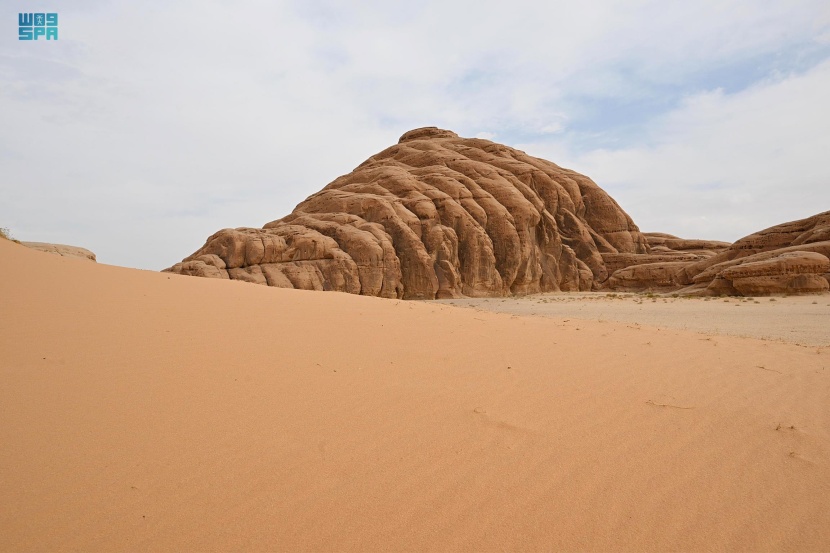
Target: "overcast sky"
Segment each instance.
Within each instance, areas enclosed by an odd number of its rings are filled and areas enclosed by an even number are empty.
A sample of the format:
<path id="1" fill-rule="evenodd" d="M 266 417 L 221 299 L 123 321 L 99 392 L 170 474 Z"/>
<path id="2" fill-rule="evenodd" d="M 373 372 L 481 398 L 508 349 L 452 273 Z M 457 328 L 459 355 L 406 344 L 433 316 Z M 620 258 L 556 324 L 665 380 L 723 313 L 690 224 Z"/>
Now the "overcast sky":
<path id="1" fill-rule="evenodd" d="M 210 234 L 224 227 L 258 226 L 288 214 L 298 202 L 396 141 L 408 129 L 432 125 L 504 143 L 588 175 L 613 196 L 643 230 L 730 241 L 764 227 L 830 210 L 830 1 L 668 1 L 514 2 L 479 0 L 467 2 L 280 2 L 181 0 L 79 0 L 56 2 L 1 0 L 0 15 L 0 221 L 17 239 L 75 244 L 95 251 L 100 262 L 149 269 L 166 268 L 199 248 Z M 17 14 L 21 11 L 59 12 L 59 41 L 18 41 Z"/>

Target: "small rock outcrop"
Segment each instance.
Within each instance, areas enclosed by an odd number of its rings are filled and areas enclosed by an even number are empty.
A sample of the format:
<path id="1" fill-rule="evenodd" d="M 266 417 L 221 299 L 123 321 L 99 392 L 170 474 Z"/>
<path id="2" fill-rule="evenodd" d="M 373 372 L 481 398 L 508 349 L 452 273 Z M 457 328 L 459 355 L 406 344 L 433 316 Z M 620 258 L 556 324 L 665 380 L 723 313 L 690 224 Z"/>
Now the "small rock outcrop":
<path id="1" fill-rule="evenodd" d="M 644 233 L 648 243 L 650 254 L 602 254 L 611 275 L 605 285 L 608 288 L 619 291 L 669 291 L 679 289 L 682 285 L 677 276 L 680 271 L 690 264 L 710 259 L 727 250 L 732 244 L 725 242 L 685 239 L 662 233 Z"/>
<path id="2" fill-rule="evenodd" d="M 797 294 L 823 292 L 828 290 L 830 285 L 823 275 L 830 271 L 830 259 L 818 252 L 793 251 L 778 255 L 768 260 L 752 261 L 733 266 L 723 270 L 719 275 L 730 281 L 732 286 L 744 296 L 765 295 L 772 293 L 788 293 Z"/>
<path id="3" fill-rule="evenodd" d="M 597 289 L 609 278 L 608 256 L 621 266 L 631 257 L 650 253 L 647 239 L 618 204 L 588 177 L 489 140 L 461 138 L 451 131 L 429 127 L 406 132 L 397 144 L 377 154 L 298 205 L 292 213 L 261 228 L 224 229 L 211 236 L 200 250 L 166 271 L 197 276 L 241 280 L 269 286 L 318 290 L 333 290 L 384 297 L 420 299 L 495 296 L 565 290 L 572 291 Z"/>
<path id="4" fill-rule="evenodd" d="M 19 242 L 25 246 L 40 251 L 67 257 L 75 257 L 96 262 L 96 255 L 88 249 L 69 245 L 35 242 Z"/>
<path id="5" fill-rule="evenodd" d="M 777 225 L 752 234 L 737 241 L 724 251 L 706 260 L 691 263 L 676 274 L 676 281 L 684 287 L 680 292 L 685 294 L 702 295 L 718 295 L 727 294 L 756 296 L 776 294 L 795 294 L 818 293 L 828 290 L 827 272 L 830 254 L 830 212 L 823 212 L 808 218 Z"/>
<path id="6" fill-rule="evenodd" d="M 779 225 L 754 233 L 731 244 L 699 241 L 680 241 L 681 247 L 694 244 L 696 249 L 680 249 L 701 259 L 678 259 L 679 252 L 668 254 L 676 258 L 655 259 L 659 239 L 662 245 L 678 247 L 678 242 L 667 235 L 646 234 L 653 253 L 648 256 L 639 256 L 643 263 L 637 264 L 637 256 L 627 260 L 628 265 L 613 272 L 607 283 L 608 287 L 620 290 L 654 290 L 662 292 L 674 291 L 682 295 L 732 295 L 759 296 L 777 294 L 808 294 L 826 292 L 830 283 L 830 212 L 824 212 L 808 218 Z"/>

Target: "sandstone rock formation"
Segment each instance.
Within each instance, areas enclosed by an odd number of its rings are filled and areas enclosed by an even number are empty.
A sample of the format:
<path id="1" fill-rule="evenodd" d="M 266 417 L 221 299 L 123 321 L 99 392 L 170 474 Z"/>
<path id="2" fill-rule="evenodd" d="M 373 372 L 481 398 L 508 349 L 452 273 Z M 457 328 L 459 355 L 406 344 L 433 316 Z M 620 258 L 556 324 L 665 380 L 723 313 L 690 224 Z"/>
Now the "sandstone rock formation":
<path id="1" fill-rule="evenodd" d="M 827 291 L 830 249 L 830 212 L 765 229 L 731 244 L 709 240 L 692 240 L 661 233 L 641 233 L 627 213 L 588 177 L 489 140 L 461 138 L 451 131 L 428 127 L 406 132 L 397 144 L 377 154 L 298 205 L 291 214 L 258 228 L 223 229 L 210 237 L 201 249 L 166 271 L 196 276 L 240 280 L 270 286 L 314 290 L 331 290 L 392 298 L 420 299 L 493 296 L 551 291 L 610 290 L 673 292 L 691 295 L 754 295 Z"/>
<path id="2" fill-rule="evenodd" d="M 677 280 L 677 274 L 691 263 L 711 259 L 732 245 L 726 242 L 684 239 L 669 234 L 659 233 L 643 233 L 649 247 L 649 254 L 602 254 L 611 277 L 603 284 L 607 288 L 619 291 L 671 291 L 679 288 L 683 285 Z"/>
<path id="3" fill-rule="evenodd" d="M 35 242 L 19 242 L 23 245 L 36 250 L 68 257 L 75 257 L 96 262 L 96 255 L 92 252 L 84 248 L 69 245 Z"/>
<path id="4" fill-rule="evenodd" d="M 830 259 L 819 252 L 792 251 L 778 255 L 770 259 L 743 263 L 723 270 L 719 275 L 728 280 L 737 291 L 746 296 L 774 293 L 807 293 L 827 291 L 830 286 L 823 276 L 830 270 Z"/>
<path id="5" fill-rule="evenodd" d="M 752 234 L 737 241 L 724 251 L 714 257 L 685 266 L 676 276 L 678 283 L 687 286 L 680 292 L 690 294 L 716 295 L 722 293 L 735 293 L 741 295 L 764 295 L 784 293 L 798 294 L 827 291 L 827 259 L 830 255 L 830 212 L 825 212 L 801 220 L 780 224 Z"/>
<path id="6" fill-rule="evenodd" d="M 820 293 L 828 290 L 828 274 L 830 270 L 830 212 L 824 212 L 808 218 L 779 225 L 754 233 L 726 247 L 721 243 L 703 244 L 699 241 L 683 241 L 684 244 L 695 244 L 707 249 L 694 251 L 698 255 L 705 255 L 704 259 L 694 260 L 662 259 L 648 262 L 649 256 L 642 256 L 645 264 L 632 263 L 613 272 L 607 284 L 611 288 L 621 290 L 640 290 L 675 291 L 684 295 L 736 295 L 755 296 L 775 294 L 793 294 Z M 651 235 L 646 234 L 654 252 L 656 248 Z M 667 238 L 662 244 L 678 245 Z"/>
<path id="7" fill-rule="evenodd" d="M 451 131 L 430 127 L 404 133 L 399 143 L 375 155 L 297 206 L 290 215 L 259 228 L 224 229 L 211 236 L 200 250 L 166 271 L 199 276 L 242 280 L 271 286 L 319 290 L 334 290 L 385 297 L 423 299 L 469 296 L 498 296 L 562 290 L 590 290 L 600 287 L 609 277 L 608 262 L 620 267 L 650 252 L 647 239 L 614 200 L 586 176 L 489 140 L 461 138 Z M 695 252 L 715 246 L 690 242 L 679 256 L 686 261 L 705 259 Z"/>

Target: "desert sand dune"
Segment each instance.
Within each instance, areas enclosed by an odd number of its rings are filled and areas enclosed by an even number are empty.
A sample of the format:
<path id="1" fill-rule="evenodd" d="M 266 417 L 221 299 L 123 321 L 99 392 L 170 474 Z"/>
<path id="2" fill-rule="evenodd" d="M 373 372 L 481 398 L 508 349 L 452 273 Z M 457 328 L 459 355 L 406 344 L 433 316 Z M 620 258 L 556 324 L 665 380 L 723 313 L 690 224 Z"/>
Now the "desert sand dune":
<path id="1" fill-rule="evenodd" d="M 487 313 L 438 304 L 285 289 L 119 268 L 50 255 L 0 240 L 0 551 L 285 551 L 814 550 L 830 550 L 830 349 L 619 323 Z"/>

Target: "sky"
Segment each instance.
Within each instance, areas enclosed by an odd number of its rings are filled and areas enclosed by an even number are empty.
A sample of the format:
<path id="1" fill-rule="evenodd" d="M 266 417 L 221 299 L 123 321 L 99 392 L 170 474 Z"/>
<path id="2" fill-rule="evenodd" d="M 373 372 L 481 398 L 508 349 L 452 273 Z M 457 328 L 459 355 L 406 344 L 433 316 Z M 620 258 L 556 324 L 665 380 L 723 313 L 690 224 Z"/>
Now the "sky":
<path id="1" fill-rule="evenodd" d="M 214 231 L 231 227 L 257 227 L 290 213 L 296 204 L 419 126 L 439 126 L 463 136 L 489 138 L 588 175 L 619 202 L 643 231 L 666 232 L 684 237 L 732 241 L 761 229 L 830 209 L 830 1 L 744 1 L 504 1 L 337 2 L 333 1 L 105 0 L 1 0 L 0 5 L 0 222 L 16 239 L 71 244 L 94 250 L 100 262 L 152 270 L 168 267 L 197 250 Z M 59 40 L 18 41 L 18 12 L 58 12 Z"/>

